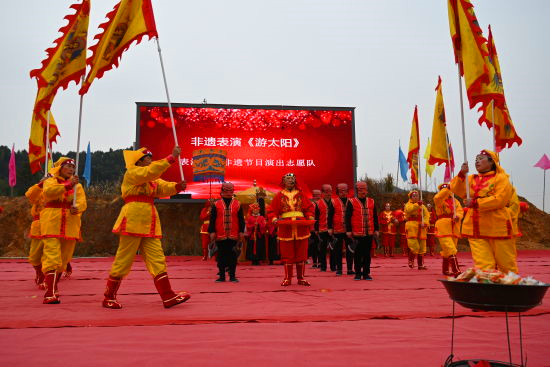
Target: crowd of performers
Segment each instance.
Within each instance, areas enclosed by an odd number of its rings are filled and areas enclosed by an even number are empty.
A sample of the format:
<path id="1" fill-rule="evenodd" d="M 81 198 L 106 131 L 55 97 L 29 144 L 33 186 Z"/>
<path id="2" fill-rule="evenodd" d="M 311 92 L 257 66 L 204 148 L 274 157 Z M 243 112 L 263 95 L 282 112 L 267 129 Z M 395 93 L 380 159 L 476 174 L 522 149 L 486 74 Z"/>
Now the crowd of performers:
<path id="1" fill-rule="evenodd" d="M 313 198 L 307 198 L 294 174 L 288 173 L 282 177 L 280 190 L 268 205 L 264 190 L 258 191 L 255 203 L 249 205 L 246 218 L 242 204 L 235 198 L 233 183 L 226 182 L 221 185 L 220 198 L 207 201 L 200 214 L 202 225 L 200 231 L 203 261 L 215 253 L 218 271 L 216 282 L 225 282 L 227 272 L 230 282 L 239 282 L 236 275 L 238 260 L 245 244 L 245 256 L 254 265 L 266 262 L 280 261 L 285 269 L 281 286 L 291 286 L 295 275 L 297 285 L 310 286 L 305 277 L 306 265 L 311 257 L 311 267 L 325 273 L 329 269 L 337 276 L 343 276 L 343 260 L 345 255 L 347 275 L 354 275 L 353 280 L 371 280 L 371 261 L 377 246 L 382 246 L 384 257 L 393 257 L 398 243 L 411 269 L 426 270 L 424 255 L 434 255 L 437 239 L 441 248 L 442 274 L 455 276 L 460 273 L 457 255 L 458 238 L 468 239 L 476 268 L 518 272 L 515 239 L 521 235 L 517 219 L 528 206 L 519 202 L 516 192 L 494 151 L 483 150 L 475 157 L 476 174 L 468 176 L 469 166 L 465 163 L 456 177 L 450 182 L 439 185 L 432 204 L 424 205 L 419 191 L 411 190 L 403 207 L 392 210 L 391 203 L 385 203 L 379 214 L 375 201 L 368 195 L 367 183 L 359 181 L 354 184 L 354 195 L 350 195 L 347 183 L 337 183 L 335 198 L 330 184 L 323 184 L 321 190 L 312 190 Z M 126 170 L 121 187 L 124 204 L 112 230 L 119 238 L 118 248 L 109 273 L 102 304 L 104 308 L 119 309 L 123 307 L 117 299 L 117 293 L 122 281 L 129 273 L 137 252 L 141 254 L 165 309 L 184 302 L 191 298 L 187 292 L 173 292 L 167 273 L 167 266 L 161 243 L 162 232 L 159 216 L 154 204 L 154 198 L 170 196 L 186 189 L 185 182 L 168 182 L 159 178 L 178 158 L 181 149 L 176 146 L 168 157 L 154 161 L 152 153 L 145 148 L 124 151 Z M 32 205 L 31 243 L 29 261 L 36 271 L 36 284 L 45 291 L 43 304 L 60 304 L 58 285 L 62 273 L 71 274 L 70 265 L 76 242 L 81 240 L 81 217 L 86 208 L 86 196 L 75 172 L 73 159 L 62 157 L 55 163 L 48 175 L 25 193 Z M 456 197 L 463 198 L 464 207 Z"/>

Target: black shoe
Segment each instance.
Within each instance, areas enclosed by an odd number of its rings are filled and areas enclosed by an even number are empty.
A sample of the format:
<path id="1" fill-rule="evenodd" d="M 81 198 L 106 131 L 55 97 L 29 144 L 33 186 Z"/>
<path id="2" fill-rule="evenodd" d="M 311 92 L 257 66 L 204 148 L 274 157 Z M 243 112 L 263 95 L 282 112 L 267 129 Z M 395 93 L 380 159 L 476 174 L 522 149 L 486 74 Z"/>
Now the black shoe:
<path id="1" fill-rule="evenodd" d="M 217 282 L 225 282 L 226 278 L 225 280 L 225 277 L 220 276 L 219 278 L 214 281 Z"/>
<path id="2" fill-rule="evenodd" d="M 356 273 L 352 270 L 348 270 L 347 273 L 347 275 L 353 275 Z"/>
<path id="3" fill-rule="evenodd" d="M 360 275 L 356 275 L 354 278 L 355 281 L 357 281 L 361 280 L 361 276 Z"/>
<path id="4" fill-rule="evenodd" d="M 342 275 L 342 271 L 336 271 L 336 276 L 341 276 Z"/>
<path id="5" fill-rule="evenodd" d="M 363 280 L 367 280 L 371 281 L 374 279 L 368 274 L 363 276 Z"/>
<path id="6" fill-rule="evenodd" d="M 235 277 L 230 277 L 230 282 L 237 283 L 240 281 Z"/>
<path id="7" fill-rule="evenodd" d="M 318 266 L 318 265 L 314 263 L 312 266 L 312 268 L 317 268 Z"/>

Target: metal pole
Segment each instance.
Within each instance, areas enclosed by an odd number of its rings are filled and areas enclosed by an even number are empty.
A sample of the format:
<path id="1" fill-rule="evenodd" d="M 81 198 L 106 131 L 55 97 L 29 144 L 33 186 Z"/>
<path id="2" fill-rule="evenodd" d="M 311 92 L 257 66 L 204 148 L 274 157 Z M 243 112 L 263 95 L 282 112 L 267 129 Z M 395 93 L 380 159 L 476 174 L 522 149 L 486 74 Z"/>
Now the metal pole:
<path id="1" fill-rule="evenodd" d="M 49 147 L 50 143 L 49 140 L 50 120 L 50 110 L 48 110 L 47 114 L 47 118 L 46 137 L 46 148 L 45 146 L 46 151 L 46 155 L 44 173 L 44 177 L 47 177 L 48 171 L 48 160 Z M 52 164 L 53 162 L 53 156 L 52 159 Z"/>
<path id="2" fill-rule="evenodd" d="M 544 169 L 543 182 L 543 212 L 545 212 L 545 177 L 546 169 Z"/>
<path id="3" fill-rule="evenodd" d="M 171 120 L 173 136 L 174 136 L 175 146 L 179 146 L 176 132 L 174 119 L 171 104 L 168 87 L 163 62 L 160 45 L 158 35 L 155 39 L 157 43 L 157 48 L 159 55 L 160 63 L 162 71 L 163 79 L 166 93 L 169 112 Z M 178 165 L 180 173 L 181 179 L 183 181 L 185 180 L 182 168 L 180 157 L 178 157 Z"/>
<path id="4" fill-rule="evenodd" d="M 497 152 L 496 133 L 496 125 L 494 111 L 494 98 L 491 102 L 492 121 L 492 130 L 493 150 L 496 154 Z"/>
<path id="5" fill-rule="evenodd" d="M 80 143 L 81 129 L 82 117 L 83 103 L 83 99 L 84 95 L 80 95 L 79 114 L 78 128 L 77 139 L 76 157 L 75 164 L 75 175 L 78 176 L 79 161 Z M 76 188 L 75 188 L 73 196 L 73 206 L 76 206 L 76 192 L 77 192 Z M 82 76 L 82 80 L 81 82 L 83 85 L 84 81 L 84 76 Z"/>
<path id="6" fill-rule="evenodd" d="M 459 87 L 460 105 L 461 117 L 462 135 L 463 145 L 464 163 L 468 163 L 467 159 L 466 138 L 465 127 L 464 116 L 463 101 L 462 82 L 461 77 L 460 70 L 458 67 L 458 77 Z M 466 175 L 465 181 L 467 199 L 470 199 L 470 188 L 469 184 L 468 175 Z"/>

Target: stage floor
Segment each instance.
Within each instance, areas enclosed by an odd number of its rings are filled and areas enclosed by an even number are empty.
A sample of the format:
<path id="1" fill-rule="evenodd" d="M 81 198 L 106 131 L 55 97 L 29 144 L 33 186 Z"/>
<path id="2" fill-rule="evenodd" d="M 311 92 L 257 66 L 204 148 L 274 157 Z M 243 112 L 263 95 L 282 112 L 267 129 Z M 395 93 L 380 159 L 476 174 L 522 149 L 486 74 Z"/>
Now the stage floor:
<path id="1" fill-rule="evenodd" d="M 42 293 L 33 283 L 34 271 L 24 259 L 1 259 L 0 343 L 1 364 L 8 366 L 48 365 L 56 363 L 72 366 L 151 366 L 174 365 L 207 366 L 378 366 L 441 366 L 450 353 L 452 303 L 440 282 L 440 257 L 427 257 L 428 271 L 408 270 L 406 258 L 400 256 L 393 258 L 374 258 L 372 266 L 373 281 L 354 281 L 352 276 L 336 276 L 330 272 L 323 273 L 308 266 L 305 277 L 312 283 L 311 287 L 298 286 L 280 287 L 283 266 L 239 264 L 237 273 L 240 283 L 215 283 L 217 269 L 213 261 L 203 262 L 197 257 L 168 257 L 168 271 L 174 290 L 188 290 L 193 296 L 187 303 L 165 310 L 141 259 L 136 259 L 133 270 L 120 287 L 118 298 L 124 307 L 120 310 L 108 310 L 100 306 L 112 258 L 81 258 L 73 260 L 73 277 L 60 282 L 61 305 L 42 305 Z M 456 305 L 454 360 L 479 358 L 508 361 L 505 314 L 493 312 L 473 312 Z M 542 305 L 522 314 L 523 352 L 530 366 L 550 366 L 550 295 L 547 294 Z M 520 251 L 519 256 L 520 272 L 550 283 L 550 251 Z M 518 314 L 509 316 L 513 363 L 520 363 Z M 469 253 L 462 253 L 459 258 L 463 268 L 473 265 Z"/>

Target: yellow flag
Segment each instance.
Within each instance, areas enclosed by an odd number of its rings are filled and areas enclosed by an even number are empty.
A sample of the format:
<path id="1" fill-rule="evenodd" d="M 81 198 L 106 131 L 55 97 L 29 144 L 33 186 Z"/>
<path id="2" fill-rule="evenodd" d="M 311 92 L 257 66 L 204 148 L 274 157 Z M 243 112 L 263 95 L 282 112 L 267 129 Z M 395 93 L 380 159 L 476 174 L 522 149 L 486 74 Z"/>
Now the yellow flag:
<path id="1" fill-rule="evenodd" d="M 100 40 L 93 46 L 89 48 L 94 54 L 86 61 L 91 67 L 79 92 L 82 95 L 86 93 L 94 79 L 100 79 L 106 71 L 118 66 L 122 53 L 128 49 L 133 41 L 136 39 L 138 44 L 145 35 L 151 38 L 158 36 L 156 28 L 152 6 L 150 0 L 121 0 L 107 16 L 108 21 L 100 25 L 102 32 L 93 38 Z"/>
<path id="2" fill-rule="evenodd" d="M 488 58 L 490 62 L 493 73 L 491 79 L 491 83 L 498 87 L 500 91 L 500 95 L 494 99 L 485 101 L 479 111 L 483 111 L 479 121 L 480 125 L 485 122 L 488 128 L 492 128 L 493 124 L 495 125 L 495 137 L 497 150 L 501 150 L 508 147 L 512 147 L 515 142 L 518 146 L 522 144 L 522 140 L 517 134 L 508 109 L 505 100 L 502 80 L 500 67 L 495 45 L 490 26 L 489 31 L 488 48 L 489 54 Z"/>
<path id="3" fill-rule="evenodd" d="M 418 184 L 418 157 L 420 149 L 419 130 L 418 121 L 417 106 L 415 106 L 412 123 L 408 150 L 407 161 L 411 170 L 411 184 Z"/>
<path id="4" fill-rule="evenodd" d="M 78 84 L 81 78 L 85 74 L 86 62 L 86 46 L 90 7 L 90 0 L 84 0 L 79 4 L 74 4 L 69 7 L 77 11 L 74 14 L 64 17 L 70 23 L 58 30 L 63 34 L 54 42 L 55 46 L 46 50 L 48 56 L 42 63 L 42 67 L 31 71 L 29 76 L 37 78 L 39 92 L 35 106 L 45 111 L 49 110 L 54 97 L 57 91 L 61 87 L 65 90 L 70 82 L 74 81 Z"/>
<path id="5" fill-rule="evenodd" d="M 36 105 L 39 101 L 39 96 L 42 95 L 39 88 L 32 117 L 29 141 L 29 149 L 28 154 L 31 173 L 35 173 L 41 169 L 41 165 L 44 161 L 46 156 L 46 143 L 47 121 L 47 117 L 48 111 L 37 107 Z M 54 118 L 50 111 L 50 117 L 49 138 L 50 144 L 56 141 L 56 137 L 60 135 Z M 50 95 L 49 99 L 44 101 L 51 105 L 51 101 L 54 95 Z"/>
<path id="6" fill-rule="evenodd" d="M 432 136 L 431 147 L 429 152 L 428 163 L 433 165 L 448 164 L 448 158 L 446 122 L 445 111 L 442 93 L 442 88 L 441 79 L 439 76 L 436 88 L 436 98 L 432 130 Z"/>
<path id="7" fill-rule="evenodd" d="M 426 161 L 426 167 L 425 167 L 427 174 L 431 177 L 433 172 L 435 168 L 435 165 L 431 165 L 428 161 L 429 161 L 431 148 L 430 144 L 430 140 L 428 137 L 428 140 L 424 156 L 424 158 Z"/>
<path id="8" fill-rule="evenodd" d="M 455 61 L 458 65 L 461 73 L 464 77 L 470 108 L 472 108 L 489 94 L 493 93 L 490 82 L 490 74 L 488 66 L 488 52 L 485 38 L 483 36 L 473 9 L 473 6 L 470 0 L 448 0 L 448 13 L 450 30 L 455 56 Z"/>

